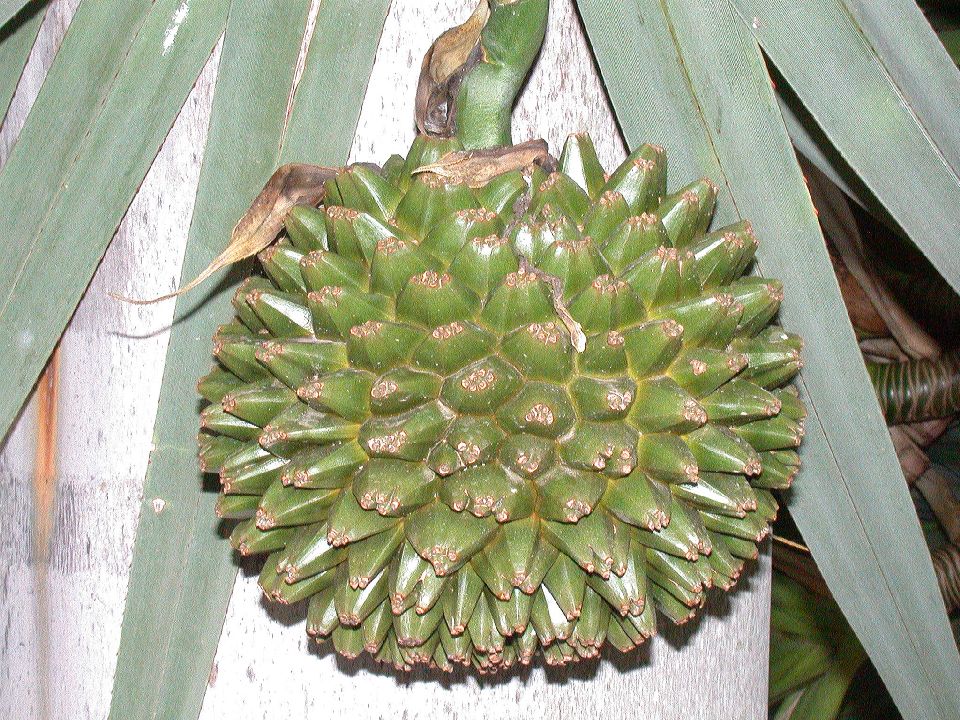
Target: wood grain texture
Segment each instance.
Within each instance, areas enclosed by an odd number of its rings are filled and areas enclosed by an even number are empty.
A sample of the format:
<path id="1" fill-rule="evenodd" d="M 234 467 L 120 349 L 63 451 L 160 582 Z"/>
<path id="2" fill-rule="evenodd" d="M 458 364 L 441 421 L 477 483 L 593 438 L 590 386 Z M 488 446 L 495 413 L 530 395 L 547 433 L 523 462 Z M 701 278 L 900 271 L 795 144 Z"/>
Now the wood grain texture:
<path id="1" fill-rule="evenodd" d="M 53 678 L 49 717 L 82 720 L 106 718 L 130 557 L 164 361 L 172 303 L 143 307 L 118 305 L 105 296 L 108 290 L 143 296 L 171 291 L 178 277 L 198 175 L 218 57 L 215 53 L 176 123 L 73 320 L 62 344 L 58 476 L 49 576 L 49 630 L 55 646 L 46 668 L 38 667 L 33 567 L 31 557 L 33 409 L 28 407 L 0 457 L 0 525 L 7 530 L 0 547 L 0 716 L 44 720 L 38 687 Z M 636 654 L 560 671 L 539 668 L 490 680 L 456 675 L 435 682 L 427 675 L 400 676 L 369 664 L 348 662 L 308 646 L 303 627 L 303 610 L 272 607 L 262 603 L 253 565 L 239 576 L 201 716 L 205 720 L 234 717 L 409 718 L 535 716 L 574 718 L 625 717 L 756 720 L 766 716 L 767 641 L 769 621 L 769 561 L 766 553 L 732 596 L 715 596 L 701 619 L 685 629 L 661 627 L 663 635 Z M 555 0 L 545 50 L 515 113 L 514 138 L 546 137 L 556 153 L 567 133 L 587 129 L 595 136 L 601 158 L 610 167 L 626 154 L 570 0 Z M 413 94 L 421 57 L 433 37 L 468 14 L 471 4 L 465 0 L 394 0 L 361 116 L 351 159 L 381 161 L 392 152 L 403 153 L 413 136 Z M 54 0 L 0 138 L 0 160 L 16 135 L 77 0 Z"/>

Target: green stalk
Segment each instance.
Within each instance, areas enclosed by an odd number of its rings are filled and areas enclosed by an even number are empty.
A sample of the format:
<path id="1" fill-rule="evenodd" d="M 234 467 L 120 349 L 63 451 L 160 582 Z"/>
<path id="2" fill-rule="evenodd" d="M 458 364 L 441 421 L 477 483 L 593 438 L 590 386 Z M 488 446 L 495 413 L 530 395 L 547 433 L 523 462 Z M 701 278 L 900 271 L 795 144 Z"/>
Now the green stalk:
<path id="1" fill-rule="evenodd" d="M 899 424 L 951 416 L 960 410 L 960 351 L 948 351 L 936 360 L 909 360 L 901 362 L 885 363 L 867 362 L 867 368 L 888 424 Z"/>
<path id="2" fill-rule="evenodd" d="M 837 649 L 835 664 L 809 686 L 790 716 L 791 720 L 835 720 L 839 715 L 853 679 L 867 658 L 857 639 L 851 634 L 848 640 L 842 643 Z"/>
<path id="3" fill-rule="evenodd" d="M 522 86 L 541 48 L 546 30 L 549 0 L 490 0 L 490 17 L 480 36 L 480 59 L 466 74 L 455 97 L 456 136 L 467 150 L 511 145 L 511 111 Z"/>

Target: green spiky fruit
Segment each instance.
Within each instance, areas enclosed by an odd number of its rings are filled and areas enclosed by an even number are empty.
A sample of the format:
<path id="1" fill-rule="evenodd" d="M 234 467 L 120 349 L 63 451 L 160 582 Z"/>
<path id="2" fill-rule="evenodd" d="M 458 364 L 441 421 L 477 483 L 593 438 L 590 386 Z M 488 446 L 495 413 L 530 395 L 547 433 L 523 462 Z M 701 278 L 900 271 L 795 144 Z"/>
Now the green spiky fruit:
<path id="1" fill-rule="evenodd" d="M 805 410 L 788 382 L 800 368 L 800 339 L 771 325 L 783 295 L 778 281 L 745 275 L 758 243 L 746 222 L 708 232 L 718 189 L 705 179 L 668 194 L 664 150 L 646 144 L 607 177 L 587 136 L 572 136 L 556 170 L 535 166 L 498 176 L 481 188 L 450 184 L 435 174 L 411 172 L 457 145 L 420 138 L 407 159 L 392 158 L 380 173 L 362 165 L 345 168 L 329 185 L 324 208 L 296 207 L 286 222 L 286 235 L 260 255 L 264 275 L 248 279 L 235 296 L 236 317 L 215 338 L 216 369 L 199 384 L 207 401 L 200 440 L 203 468 L 221 478 L 220 516 L 239 521 L 231 540 L 241 554 L 267 554 L 260 582 L 269 597 L 282 603 L 309 601 L 307 632 L 350 657 L 366 651 L 398 667 L 471 663 L 482 671 L 528 662 L 540 650 L 549 664 L 596 656 L 606 642 L 625 652 L 655 632 L 657 612 L 680 624 L 693 616 L 711 586 L 732 587 L 778 510 L 772 491 L 788 487 L 796 471 Z"/>

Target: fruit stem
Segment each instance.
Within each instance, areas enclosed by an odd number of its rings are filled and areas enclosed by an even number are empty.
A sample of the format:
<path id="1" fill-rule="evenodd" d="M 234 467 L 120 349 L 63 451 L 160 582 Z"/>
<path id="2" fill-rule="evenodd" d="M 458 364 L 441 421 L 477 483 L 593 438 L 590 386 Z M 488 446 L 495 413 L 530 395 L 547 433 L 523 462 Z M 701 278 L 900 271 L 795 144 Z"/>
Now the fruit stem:
<path id="1" fill-rule="evenodd" d="M 511 144 L 511 113 L 517 97 L 538 55 L 545 36 L 549 0 L 491 0 L 491 15 L 481 35 L 482 59 L 465 77 L 455 100 L 456 124 L 456 136 L 467 149 L 487 148 Z"/>
<path id="2" fill-rule="evenodd" d="M 494 148 L 511 144 L 511 112 L 517 97 L 539 53 L 546 31 L 549 0 L 481 0 L 477 10 L 466 23 L 443 34 L 432 46 L 425 59 L 417 96 L 417 124 L 422 133 L 436 137 L 456 137 L 467 150 Z"/>

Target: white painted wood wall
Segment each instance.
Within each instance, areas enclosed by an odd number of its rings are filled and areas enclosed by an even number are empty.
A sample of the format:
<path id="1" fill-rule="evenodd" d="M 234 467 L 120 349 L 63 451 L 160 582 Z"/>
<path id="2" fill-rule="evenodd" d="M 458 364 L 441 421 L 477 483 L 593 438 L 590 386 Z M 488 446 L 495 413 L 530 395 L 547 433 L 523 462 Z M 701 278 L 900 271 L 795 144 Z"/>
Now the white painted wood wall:
<path id="1" fill-rule="evenodd" d="M 218 57 L 214 52 L 139 192 L 62 342 L 56 497 L 48 566 L 38 563 L 32 538 L 36 510 L 31 488 L 35 411 L 28 405 L 0 457 L 0 718 L 89 720 L 107 717 L 130 559 L 173 308 L 172 302 L 145 307 L 118 304 L 105 296 L 108 291 L 151 297 L 176 287 L 201 162 Z M 203 707 L 202 718 L 442 718 L 647 718 L 655 720 L 758 720 L 766 717 L 770 566 L 766 552 L 732 597 L 715 596 L 700 620 L 684 629 L 661 627 L 661 636 L 638 653 L 561 671 L 540 669 L 486 681 L 459 674 L 440 684 L 423 675 L 399 676 L 363 663 L 349 663 L 307 647 L 302 611 L 266 607 L 256 586 L 255 568 L 246 568 L 237 581 Z M 515 114 L 515 140 L 546 136 L 555 152 L 568 132 L 589 129 L 608 168 L 624 157 L 624 149 L 571 0 L 555 0 L 544 54 Z M 350 159 L 375 161 L 405 150 L 413 135 L 412 102 L 420 61 L 432 38 L 468 14 L 471 0 L 393 0 Z M 78 0 L 53 0 L 0 136 L 0 162 L 7 157 Z"/>

